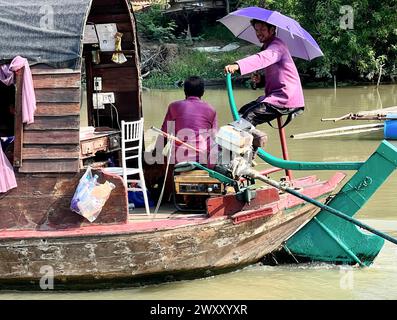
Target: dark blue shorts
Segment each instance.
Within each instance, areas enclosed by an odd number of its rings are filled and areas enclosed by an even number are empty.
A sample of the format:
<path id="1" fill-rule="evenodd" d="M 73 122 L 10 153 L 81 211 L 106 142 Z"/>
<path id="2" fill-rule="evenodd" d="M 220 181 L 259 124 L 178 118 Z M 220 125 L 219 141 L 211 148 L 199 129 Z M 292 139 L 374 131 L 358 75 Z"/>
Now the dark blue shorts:
<path id="1" fill-rule="evenodd" d="M 283 115 L 297 114 L 305 109 L 303 107 L 295 108 L 289 108 L 272 105 L 272 104 L 265 102 L 252 101 L 242 107 L 239 111 L 240 116 L 248 121 L 255 126 L 267 122 L 269 122 Z"/>

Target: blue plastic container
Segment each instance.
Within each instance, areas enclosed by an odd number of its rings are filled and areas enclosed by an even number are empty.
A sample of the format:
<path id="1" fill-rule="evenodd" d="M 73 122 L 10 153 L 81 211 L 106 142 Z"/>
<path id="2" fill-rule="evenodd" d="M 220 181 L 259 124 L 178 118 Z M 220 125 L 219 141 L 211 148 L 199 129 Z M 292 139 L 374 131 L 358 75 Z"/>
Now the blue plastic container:
<path id="1" fill-rule="evenodd" d="M 136 208 L 140 208 L 145 206 L 144 201 L 143 192 L 141 191 L 128 191 L 128 201 L 129 203 L 133 203 Z M 150 194 L 147 190 L 149 208 L 150 207 L 154 207 L 155 204 L 154 203 L 152 199 L 151 201 Z"/>
<path id="2" fill-rule="evenodd" d="M 396 120 L 389 120 L 385 120 L 384 125 L 384 138 L 390 140 L 397 140 L 397 119 L 397 114 L 395 113 L 393 114 L 389 114 L 387 115 L 387 119 L 390 118 L 396 119 Z"/>

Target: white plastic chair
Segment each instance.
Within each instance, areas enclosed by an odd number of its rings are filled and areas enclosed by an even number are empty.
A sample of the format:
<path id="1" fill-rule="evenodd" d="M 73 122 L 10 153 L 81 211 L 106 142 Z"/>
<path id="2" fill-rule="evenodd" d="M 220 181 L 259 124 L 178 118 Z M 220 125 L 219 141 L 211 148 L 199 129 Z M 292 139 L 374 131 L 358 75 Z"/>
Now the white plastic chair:
<path id="1" fill-rule="evenodd" d="M 144 177 L 142 164 L 143 142 L 143 131 L 144 117 L 139 120 L 132 122 L 121 121 L 121 141 L 122 163 L 122 167 L 110 167 L 103 169 L 107 173 L 116 174 L 122 176 L 128 191 L 142 191 L 147 215 L 151 214 L 150 213 L 146 186 Z M 127 161 L 133 159 L 137 159 L 138 167 L 127 167 Z M 136 183 L 140 182 L 142 188 L 133 187 L 129 187 L 128 183 Z M 140 180 L 127 178 L 132 175 L 139 175 Z"/>

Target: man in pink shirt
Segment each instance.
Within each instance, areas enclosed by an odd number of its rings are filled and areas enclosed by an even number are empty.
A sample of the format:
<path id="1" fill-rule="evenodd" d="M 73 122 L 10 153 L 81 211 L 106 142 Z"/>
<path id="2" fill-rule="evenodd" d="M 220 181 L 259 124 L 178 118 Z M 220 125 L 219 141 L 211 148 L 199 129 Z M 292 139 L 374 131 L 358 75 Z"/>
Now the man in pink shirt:
<path id="1" fill-rule="evenodd" d="M 289 115 L 289 121 L 293 115 L 297 114 L 303 111 L 304 107 L 304 101 L 303 92 L 298 72 L 287 47 L 285 43 L 275 35 L 275 26 L 259 20 L 253 19 L 251 23 L 255 30 L 258 40 L 263 44 L 262 49 L 259 53 L 237 61 L 233 64 L 225 66 L 225 72 L 232 73 L 239 71 L 242 75 L 264 69 L 265 85 L 265 95 L 243 106 L 239 111 L 240 116 L 249 121 L 255 126 L 272 120 L 282 115 Z M 253 73 L 252 80 L 255 87 L 264 82 L 263 76 L 258 73 Z"/>
<path id="2" fill-rule="evenodd" d="M 207 166 L 211 167 L 216 163 L 217 153 L 217 149 L 211 152 L 215 134 L 218 129 L 217 116 L 215 109 L 212 106 L 201 99 L 204 93 L 204 83 L 203 79 L 197 76 L 191 76 L 184 81 L 184 85 L 185 99 L 173 102 L 169 105 L 162 125 L 161 130 L 171 135 L 175 136 L 181 140 L 201 151 L 197 153 L 182 145 L 175 144 L 171 154 L 170 165 L 166 179 L 163 199 L 170 200 L 173 190 L 173 177 L 174 164 L 186 161 L 195 161 Z M 166 170 L 167 159 L 162 158 L 164 161 L 161 166 L 154 167 L 150 170 L 158 170 L 157 178 L 153 175 L 153 181 L 147 183 L 148 186 L 161 185 L 164 181 L 164 177 Z M 159 136 L 156 145 L 156 154 L 164 145 L 163 137 Z M 157 191 L 153 191 L 154 196 Z"/>
<path id="3" fill-rule="evenodd" d="M 197 161 L 206 165 L 207 162 L 214 136 L 218 128 L 216 111 L 213 107 L 201 99 L 204 93 L 204 82 L 202 78 L 196 76 L 192 76 L 185 80 L 184 85 L 185 99 L 173 102 L 169 105 L 161 129 L 166 132 L 193 146 L 202 152 L 197 154 L 193 151 L 183 146 L 176 145 L 174 157 L 175 163 L 186 161 Z"/>

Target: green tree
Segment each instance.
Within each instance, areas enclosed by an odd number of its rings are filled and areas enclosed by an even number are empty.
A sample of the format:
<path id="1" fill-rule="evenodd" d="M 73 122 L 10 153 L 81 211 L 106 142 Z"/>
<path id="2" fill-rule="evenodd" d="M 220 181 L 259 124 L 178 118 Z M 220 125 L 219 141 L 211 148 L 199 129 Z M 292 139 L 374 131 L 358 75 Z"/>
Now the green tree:
<path id="1" fill-rule="evenodd" d="M 357 78 L 373 80 L 378 73 L 382 64 L 383 75 L 390 76 L 396 72 L 397 48 L 397 0 L 359 0 L 355 1 L 341 0 L 303 0 L 299 1 L 291 0 L 282 1 L 266 0 L 243 0 L 243 6 L 255 5 L 265 7 L 272 10 L 277 10 L 297 20 L 316 40 L 324 53 L 324 57 L 316 59 L 310 62 L 298 61 L 298 66 L 301 72 L 307 72 L 318 78 L 330 78 L 336 73 L 338 77 L 348 79 Z M 347 26 L 345 21 L 346 15 L 352 13 L 352 24 Z M 352 9 L 352 11 L 343 10 L 344 8 Z"/>
<path id="2" fill-rule="evenodd" d="M 176 23 L 173 21 L 167 18 L 161 5 L 159 4 L 153 4 L 148 10 L 142 11 L 135 13 L 137 21 L 137 28 L 139 33 L 149 40 L 156 40 L 162 42 L 167 42 L 175 39 L 174 32 L 176 28 Z"/>

